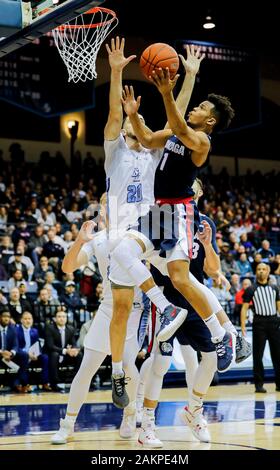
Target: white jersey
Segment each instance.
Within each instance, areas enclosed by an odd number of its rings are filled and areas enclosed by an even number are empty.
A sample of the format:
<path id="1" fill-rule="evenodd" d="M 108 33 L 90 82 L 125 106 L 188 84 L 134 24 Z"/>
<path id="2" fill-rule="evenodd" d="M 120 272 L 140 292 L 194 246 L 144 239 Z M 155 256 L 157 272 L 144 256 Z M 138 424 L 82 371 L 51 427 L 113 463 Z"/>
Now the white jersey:
<path id="1" fill-rule="evenodd" d="M 109 306 L 112 312 L 113 301 L 112 296 L 111 285 L 110 281 L 108 277 L 109 263 L 109 243 L 107 234 L 105 229 L 94 235 L 94 239 L 84 244 L 81 249 L 87 256 L 89 261 L 92 256 L 96 257 L 99 268 L 103 281 L 103 295 L 102 306 Z M 141 290 L 139 288 L 135 288 L 134 305 L 143 308 L 143 303 L 142 299 L 143 295 Z"/>
<path id="2" fill-rule="evenodd" d="M 139 151 L 129 149 L 122 134 L 115 140 L 111 141 L 105 140 L 104 146 L 105 150 L 105 167 L 107 187 L 109 224 L 109 229 L 110 235 L 116 231 L 121 236 L 122 232 L 135 223 L 140 215 L 144 215 L 148 212 L 149 208 L 154 202 L 154 183 L 155 171 L 160 160 L 162 153 L 162 149 L 152 150 L 143 149 Z"/>

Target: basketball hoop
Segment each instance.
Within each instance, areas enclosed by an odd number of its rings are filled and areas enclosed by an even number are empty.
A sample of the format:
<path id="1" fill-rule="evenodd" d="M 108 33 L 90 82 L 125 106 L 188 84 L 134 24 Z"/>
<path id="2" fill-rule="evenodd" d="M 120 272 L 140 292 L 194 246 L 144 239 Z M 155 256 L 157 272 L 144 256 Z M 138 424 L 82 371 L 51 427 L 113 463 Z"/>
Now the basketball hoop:
<path id="1" fill-rule="evenodd" d="M 52 31 L 55 43 L 61 57 L 66 65 L 68 73 L 68 82 L 72 81 L 76 83 L 80 81 L 84 82 L 97 77 L 96 68 L 96 58 L 101 45 L 110 32 L 117 26 L 118 20 L 114 11 L 100 7 L 95 7 L 64 24 L 59 26 Z"/>

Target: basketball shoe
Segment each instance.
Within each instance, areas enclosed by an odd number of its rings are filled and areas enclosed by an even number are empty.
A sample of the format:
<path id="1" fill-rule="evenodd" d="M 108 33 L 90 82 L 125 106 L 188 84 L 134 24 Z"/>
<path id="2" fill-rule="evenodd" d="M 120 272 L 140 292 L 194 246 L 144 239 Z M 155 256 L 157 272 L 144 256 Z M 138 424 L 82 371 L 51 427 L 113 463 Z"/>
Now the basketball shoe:
<path id="1" fill-rule="evenodd" d="M 207 422 L 203 415 L 203 408 L 201 407 L 197 409 L 192 412 L 191 413 L 189 409 L 186 405 L 182 412 L 181 417 L 185 424 L 191 429 L 192 433 L 199 441 L 204 442 L 210 442 L 211 437 L 207 426 Z"/>
<path id="2" fill-rule="evenodd" d="M 124 409 L 123 414 L 122 423 L 121 421 L 120 429 L 119 433 L 121 438 L 126 439 L 133 437 L 136 431 L 136 408 L 129 405 L 129 406 Z"/>
<path id="3" fill-rule="evenodd" d="M 60 427 L 58 431 L 53 435 L 51 439 L 51 443 L 57 445 L 65 444 L 73 440 L 74 440 L 74 421 L 72 422 L 68 419 L 61 419 L 60 422 Z"/>
<path id="4" fill-rule="evenodd" d="M 182 309 L 174 306 L 171 304 L 165 308 L 163 312 L 160 313 L 160 321 L 161 325 L 158 333 L 157 334 L 157 341 L 162 342 L 166 341 L 171 338 L 174 334 L 184 321 L 186 319 L 188 311 L 186 309 Z"/>
<path id="5" fill-rule="evenodd" d="M 129 398 L 125 388 L 126 383 L 126 379 L 124 371 L 122 374 L 112 374 L 112 398 L 114 405 L 118 408 L 124 409 L 124 408 L 128 406 L 129 402 Z"/>

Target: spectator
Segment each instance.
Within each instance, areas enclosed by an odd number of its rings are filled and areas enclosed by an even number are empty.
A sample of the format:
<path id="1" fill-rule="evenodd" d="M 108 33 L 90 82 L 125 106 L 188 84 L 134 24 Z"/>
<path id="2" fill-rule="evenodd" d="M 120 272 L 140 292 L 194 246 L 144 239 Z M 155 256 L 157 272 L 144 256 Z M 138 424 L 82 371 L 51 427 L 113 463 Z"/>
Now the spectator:
<path id="1" fill-rule="evenodd" d="M 54 259 L 56 263 L 64 257 L 64 250 L 62 246 L 54 241 L 56 236 L 55 231 L 52 229 L 48 231 L 48 241 L 44 244 L 43 249 L 43 255 L 44 255 L 49 259 Z"/>
<path id="2" fill-rule="evenodd" d="M 13 243 L 12 242 L 11 237 L 6 235 L 7 236 L 3 236 L 1 243 L 0 250 L 1 260 L 1 264 L 3 264 L 5 268 L 7 268 L 9 259 L 14 253 Z"/>
<path id="3" fill-rule="evenodd" d="M 240 274 L 240 269 L 237 263 L 234 259 L 232 254 L 230 253 L 226 255 L 225 259 L 222 260 L 221 265 L 222 271 L 225 275 L 225 276 L 229 278 L 232 274 Z"/>
<path id="4" fill-rule="evenodd" d="M 50 228 L 54 226 L 54 220 L 52 216 L 48 213 L 47 208 L 43 207 L 41 209 L 41 216 L 38 220 L 38 223 L 42 225 L 46 231 L 50 229 Z"/>
<path id="5" fill-rule="evenodd" d="M 46 354 L 42 354 L 40 347 L 39 338 L 39 334 L 37 329 L 33 327 L 33 317 L 31 313 L 25 310 L 22 315 L 20 325 L 17 325 L 18 349 L 21 352 L 26 352 L 28 355 L 30 363 L 42 368 L 41 376 L 41 380 L 40 384 L 42 384 L 43 390 L 48 391 L 52 390 L 49 384 L 49 368 L 48 357 Z M 36 343 L 38 343 L 38 350 L 39 354 L 37 355 L 30 351 L 30 347 Z M 28 369 L 26 372 L 27 376 L 26 381 L 29 382 Z"/>
<path id="6" fill-rule="evenodd" d="M 80 351 L 76 346 L 75 335 L 75 329 L 71 326 L 67 326 L 67 315 L 63 310 L 56 313 L 54 320 L 54 324 L 48 325 L 46 328 L 46 349 L 49 355 L 51 380 L 51 386 L 54 391 L 62 391 L 58 385 L 59 381 L 59 365 L 66 365 L 70 364 L 75 366 L 75 370 L 77 371 L 80 365 L 82 359 L 82 355 Z"/>
<path id="7" fill-rule="evenodd" d="M 36 268 L 39 264 L 39 258 L 42 254 L 43 250 L 43 246 L 45 242 L 44 230 L 42 225 L 37 225 L 35 228 L 34 232 L 31 236 L 28 244 L 28 248 L 31 252 L 31 256 Z"/>
<path id="8" fill-rule="evenodd" d="M 47 272 L 53 272 L 53 267 L 49 265 L 49 261 L 47 257 L 46 256 L 42 256 L 39 261 L 39 266 L 36 267 L 34 271 L 34 275 L 33 276 L 35 281 L 42 287 L 42 285 L 46 282 L 45 279 Z"/>
<path id="9" fill-rule="evenodd" d="M 95 288 L 94 295 L 92 301 L 93 303 L 98 305 L 100 304 L 103 297 L 103 286 L 102 282 L 98 282 L 98 283 Z"/>
<path id="10" fill-rule="evenodd" d="M 27 293 L 27 285 L 25 281 L 22 281 L 19 285 L 18 287 L 20 295 L 20 300 L 29 301 L 27 302 L 31 303 L 31 301 Z"/>
<path id="11" fill-rule="evenodd" d="M 49 291 L 45 288 L 42 288 L 39 293 L 39 296 L 36 302 L 34 302 L 34 317 L 37 323 L 41 325 L 47 324 L 51 322 L 55 315 L 59 305 L 59 303 L 56 299 L 55 304 L 50 297 Z"/>
<path id="12" fill-rule="evenodd" d="M 47 272 L 45 276 L 45 282 L 44 286 L 45 288 L 48 287 L 50 288 L 52 293 L 51 297 L 58 298 L 58 294 L 57 287 L 59 290 L 59 282 L 56 280 L 54 272 L 48 271 Z"/>
<path id="13" fill-rule="evenodd" d="M 28 273 L 26 264 L 24 263 L 23 262 L 22 252 L 17 250 L 14 256 L 14 260 L 12 261 L 9 260 L 8 269 L 8 273 L 10 277 L 13 277 L 13 274 L 17 271 L 21 271 L 22 273 L 22 277 L 26 280 L 28 280 Z"/>
<path id="14" fill-rule="evenodd" d="M 245 247 L 245 252 L 246 250 L 247 255 L 251 255 L 255 250 L 255 249 L 252 243 L 248 240 L 248 236 L 247 233 L 242 233 L 240 237 L 240 241 L 241 245 Z"/>
<path id="15" fill-rule="evenodd" d="M 258 264 L 262 262 L 262 257 L 261 253 L 257 253 L 259 252 L 255 253 L 253 261 L 252 260 L 251 265 L 253 273 L 257 272 L 256 271 L 256 267 L 257 269 Z"/>
<path id="16" fill-rule="evenodd" d="M 65 254 L 73 244 L 74 243 L 73 239 L 73 235 L 71 231 L 66 231 L 64 235 L 64 240 L 65 250 Z"/>
<path id="17" fill-rule="evenodd" d="M 36 219 L 39 224 L 39 219 L 40 219 L 42 215 L 41 216 L 41 211 L 39 210 L 37 206 L 38 206 L 37 199 L 35 198 L 34 197 L 31 201 L 30 208 L 32 216 Z"/>
<path id="18" fill-rule="evenodd" d="M 230 292 L 232 296 L 235 296 L 236 294 L 240 289 L 240 278 L 238 274 L 233 274 L 230 279 L 231 289 L 230 287 Z"/>
<path id="19" fill-rule="evenodd" d="M 13 274 L 13 275 L 8 281 L 8 289 L 9 291 L 15 287 L 19 287 L 20 284 L 23 280 L 24 282 L 23 274 L 21 270 L 16 270 Z"/>
<path id="20" fill-rule="evenodd" d="M 20 293 L 19 289 L 16 287 L 10 291 L 10 296 L 8 304 L 8 307 L 11 314 L 12 318 L 15 323 L 19 323 L 21 316 L 24 311 L 32 311 L 31 309 L 31 305 L 29 301 L 24 299 L 20 299 Z"/>
<path id="21" fill-rule="evenodd" d="M 272 262 L 275 255 L 274 251 L 270 248 L 270 242 L 267 240 L 263 240 L 261 245 L 263 246 L 261 248 L 256 251 L 261 254 L 262 260 L 263 263 L 267 263 Z"/>
<path id="22" fill-rule="evenodd" d="M 213 281 L 213 285 L 211 288 L 211 290 L 215 295 L 223 307 L 228 301 L 230 301 L 232 298 L 230 292 L 228 292 L 225 286 L 221 283 L 219 284 L 214 278 Z"/>
<path id="23" fill-rule="evenodd" d="M 246 253 L 241 253 L 240 256 L 239 261 L 237 261 L 238 266 L 240 270 L 240 276 L 243 277 L 251 277 L 254 275 L 253 272 L 251 265 L 248 260 L 247 257 Z"/>
<path id="24" fill-rule="evenodd" d="M 246 289 L 250 286 L 251 286 L 251 280 L 249 279 L 244 279 L 242 282 L 242 287 L 235 295 L 235 303 L 233 315 L 234 317 L 234 324 L 240 325 L 240 318 L 241 310 L 243 303 L 243 295 Z"/>
<path id="25" fill-rule="evenodd" d="M 32 278 L 34 271 L 34 266 L 30 258 L 24 254 L 25 250 L 25 244 L 19 242 L 15 255 L 12 255 L 9 259 L 9 264 L 17 261 L 16 257 L 21 255 L 21 258 L 18 258 L 18 262 L 21 263 L 26 266 L 26 267 L 28 274 L 28 280 L 30 281 Z M 18 266 L 17 269 L 20 269 L 20 266 Z"/>
<path id="26" fill-rule="evenodd" d="M 12 239 L 15 246 L 17 246 L 19 241 L 20 240 L 24 240 L 26 244 L 28 244 L 31 234 L 27 226 L 27 224 L 24 218 L 25 217 L 20 217 L 20 220 L 18 224 L 17 223 L 17 228 L 13 231 L 12 235 Z"/>
<path id="27" fill-rule="evenodd" d="M 92 306 L 93 310 L 91 312 L 91 316 L 90 320 L 89 320 L 82 325 L 77 343 L 78 348 L 83 349 L 84 347 L 84 341 L 85 337 L 88 332 L 90 328 L 94 318 L 97 312 L 98 306 L 97 304 L 96 306 Z"/>
<path id="28" fill-rule="evenodd" d="M 70 223 L 77 222 L 78 222 L 82 219 L 82 215 L 81 213 L 78 209 L 78 205 L 75 201 L 71 206 L 71 210 L 67 212 L 67 218 Z"/>
<path id="29" fill-rule="evenodd" d="M 66 306 L 67 310 L 75 311 L 76 310 L 84 307 L 84 304 L 80 296 L 76 290 L 76 286 L 74 281 L 67 281 L 65 285 L 65 291 L 60 297 L 60 302 Z"/>
<path id="30" fill-rule="evenodd" d="M 27 393 L 30 389 L 27 381 L 26 372 L 28 365 L 28 355 L 26 352 L 22 352 L 18 350 L 18 343 L 16 329 L 11 323 L 11 313 L 7 310 L 3 310 L 0 314 L 0 356 L 2 360 L 16 362 L 20 367 L 13 382 L 13 387 L 17 392 L 22 393 Z"/>

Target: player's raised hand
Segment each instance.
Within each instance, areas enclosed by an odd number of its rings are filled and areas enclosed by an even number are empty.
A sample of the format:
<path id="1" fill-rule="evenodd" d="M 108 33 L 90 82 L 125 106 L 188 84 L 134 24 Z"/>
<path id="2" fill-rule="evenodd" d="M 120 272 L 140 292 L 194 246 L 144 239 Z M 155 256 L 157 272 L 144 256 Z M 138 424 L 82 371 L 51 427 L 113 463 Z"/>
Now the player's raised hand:
<path id="1" fill-rule="evenodd" d="M 197 236 L 199 240 L 204 246 L 208 246 L 211 245 L 212 239 L 212 229 L 209 223 L 204 220 L 200 223 L 203 225 L 203 230 L 202 232 L 200 231 L 197 232 Z"/>
<path id="2" fill-rule="evenodd" d="M 79 232 L 78 237 L 79 240 L 84 243 L 90 241 L 94 238 L 94 229 L 97 225 L 94 221 L 90 220 L 83 223 Z"/>
<path id="3" fill-rule="evenodd" d="M 117 36 L 116 38 L 112 38 L 111 41 L 111 47 L 107 44 L 105 45 L 108 53 L 109 58 L 109 62 L 112 70 L 118 71 L 122 71 L 124 67 L 136 57 L 136 55 L 132 55 L 127 58 L 125 58 L 124 53 L 125 39 L 123 38 L 121 39 Z"/>
<path id="4" fill-rule="evenodd" d="M 203 52 L 201 55 L 201 49 L 200 47 L 196 47 L 193 45 L 186 45 L 187 58 L 185 59 L 183 55 L 179 54 L 179 56 L 187 74 L 196 75 L 198 72 L 200 67 L 201 61 L 205 58 L 205 54 Z"/>
<path id="5" fill-rule="evenodd" d="M 175 86 L 179 77 L 179 74 L 176 74 L 173 79 L 171 79 L 170 74 L 169 68 L 168 67 L 164 69 L 159 68 L 157 71 L 153 70 L 152 74 L 149 78 L 157 87 L 160 93 L 163 95 L 171 93 Z"/>
<path id="6" fill-rule="evenodd" d="M 140 106 L 141 98 L 141 96 L 138 96 L 136 100 L 135 98 L 133 86 L 128 87 L 126 84 L 125 86 L 122 93 L 122 102 L 125 113 L 129 116 L 137 113 Z"/>

